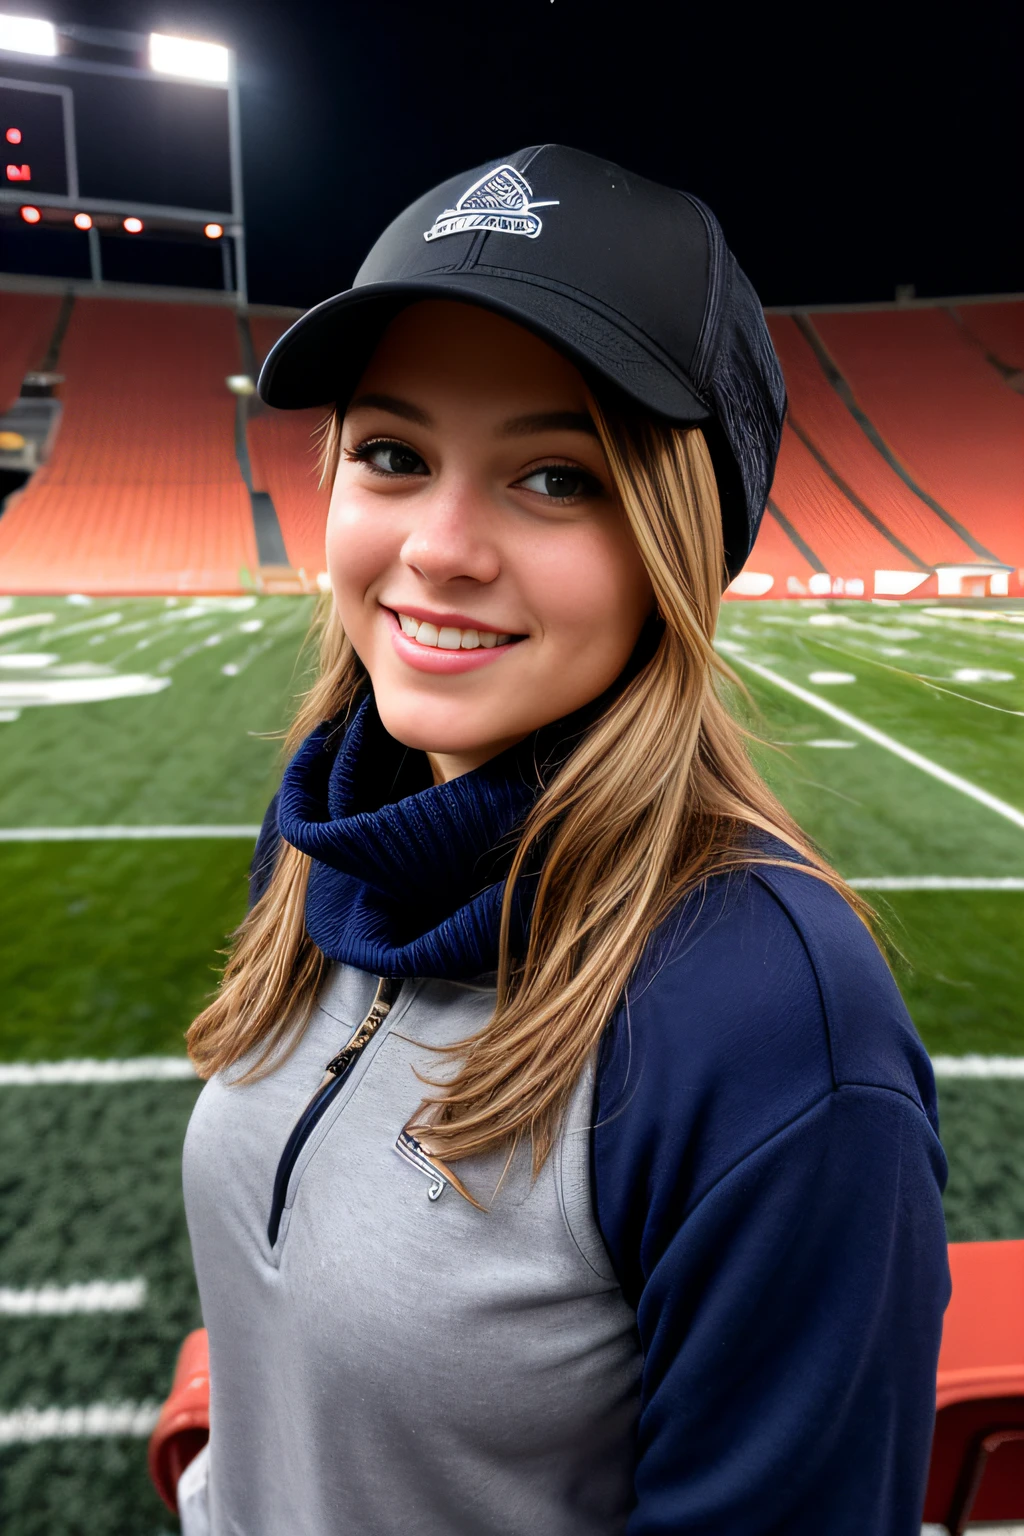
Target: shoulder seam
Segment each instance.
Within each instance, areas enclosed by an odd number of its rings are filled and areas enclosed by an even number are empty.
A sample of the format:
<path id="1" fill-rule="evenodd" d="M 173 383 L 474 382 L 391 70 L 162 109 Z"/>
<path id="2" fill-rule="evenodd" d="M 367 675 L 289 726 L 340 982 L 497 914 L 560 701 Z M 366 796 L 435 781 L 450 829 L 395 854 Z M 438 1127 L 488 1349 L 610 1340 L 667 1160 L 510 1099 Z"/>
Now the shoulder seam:
<path id="1" fill-rule="evenodd" d="M 759 865 L 750 865 L 750 871 L 753 876 L 785 915 L 797 938 L 806 957 L 814 979 L 820 1005 L 830 1072 L 834 1092 L 841 1086 L 837 1075 L 834 1055 L 831 1024 L 818 966 L 807 942 L 801 926 L 797 921 L 786 902 L 759 871 Z"/>

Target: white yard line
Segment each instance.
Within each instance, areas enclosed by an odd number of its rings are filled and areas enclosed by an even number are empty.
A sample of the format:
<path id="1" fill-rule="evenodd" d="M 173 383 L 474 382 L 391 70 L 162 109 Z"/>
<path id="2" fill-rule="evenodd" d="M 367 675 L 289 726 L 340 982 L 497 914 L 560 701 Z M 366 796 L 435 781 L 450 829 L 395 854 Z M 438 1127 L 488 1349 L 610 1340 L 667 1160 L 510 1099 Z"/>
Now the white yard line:
<path id="1" fill-rule="evenodd" d="M 1024 891 L 1024 877 L 971 877 L 930 875 L 932 876 L 887 876 L 852 878 L 846 882 L 855 889 L 887 891 Z"/>
<path id="2" fill-rule="evenodd" d="M 155 1056 L 118 1059 L 72 1059 L 38 1062 L 17 1062 L 0 1064 L 0 1087 L 97 1083 L 110 1084 L 139 1081 L 180 1080 L 197 1080 L 193 1066 L 186 1056 Z"/>
<path id="3" fill-rule="evenodd" d="M 734 652 L 733 647 L 723 647 L 731 660 L 737 665 L 747 669 L 816 710 L 861 735 L 925 773 L 989 809 L 1024 830 L 1024 812 L 929 759 L 828 700 L 789 680 L 773 670 Z"/>
<path id="4" fill-rule="evenodd" d="M 117 1436 L 148 1437 L 154 1428 L 160 1413 L 160 1405 L 152 1401 L 140 1402 L 98 1402 L 84 1406 L 35 1408 L 31 1407 L 0 1413 L 0 1446 L 38 1442 L 43 1440 Z"/>
<path id="5" fill-rule="evenodd" d="M 1024 1079 L 1024 1056 L 987 1056 L 975 1054 L 960 1056 L 938 1055 L 931 1058 L 935 1077 L 954 1078 Z"/>
<path id="6" fill-rule="evenodd" d="M 33 1288 L 0 1287 L 0 1316 L 22 1317 L 43 1315 L 54 1316 L 138 1310 L 145 1305 L 148 1285 L 143 1277 L 128 1280 L 74 1283 L 63 1286 L 49 1285 Z"/>
<path id="7" fill-rule="evenodd" d="M 51 842 L 101 840 L 142 840 L 215 838 L 255 840 L 260 830 L 259 825 L 169 824 L 153 826 L 122 825 L 0 828 L 0 842 Z"/>

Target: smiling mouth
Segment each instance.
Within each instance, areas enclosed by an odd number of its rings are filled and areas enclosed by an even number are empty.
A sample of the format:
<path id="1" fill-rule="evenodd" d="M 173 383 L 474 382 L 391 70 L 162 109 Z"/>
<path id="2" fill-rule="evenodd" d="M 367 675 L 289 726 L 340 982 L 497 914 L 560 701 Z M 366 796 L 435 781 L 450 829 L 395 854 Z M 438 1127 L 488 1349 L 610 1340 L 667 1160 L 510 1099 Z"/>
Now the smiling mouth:
<path id="1" fill-rule="evenodd" d="M 463 628 L 452 626 L 438 626 L 428 621 L 424 621 L 392 609 L 404 635 L 410 640 L 425 647 L 450 651 L 488 649 L 517 642 L 527 637 L 479 628 Z"/>

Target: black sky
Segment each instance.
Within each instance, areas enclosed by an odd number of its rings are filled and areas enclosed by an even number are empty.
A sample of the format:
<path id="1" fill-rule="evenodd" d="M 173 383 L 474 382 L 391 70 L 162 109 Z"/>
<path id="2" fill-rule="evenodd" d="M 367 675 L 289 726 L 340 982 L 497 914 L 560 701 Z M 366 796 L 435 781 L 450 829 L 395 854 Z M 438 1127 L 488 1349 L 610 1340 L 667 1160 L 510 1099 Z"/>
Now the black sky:
<path id="1" fill-rule="evenodd" d="M 631 169 L 698 193 L 716 210 L 734 250 L 767 304 L 891 299 L 897 283 L 929 296 L 1018 291 L 1024 288 L 1021 183 L 1020 7 L 1007 4 L 939 9 L 838 5 L 796 8 L 619 0 L 607 6 L 576 0 L 428 4 L 426 0 L 154 0 L 154 4 L 91 0 L 39 0 L 37 13 L 61 21 L 204 36 L 234 45 L 240 58 L 250 294 L 254 300 L 306 305 L 346 286 L 377 233 L 409 200 L 441 179 L 526 144 L 559 140 L 617 160 Z"/>

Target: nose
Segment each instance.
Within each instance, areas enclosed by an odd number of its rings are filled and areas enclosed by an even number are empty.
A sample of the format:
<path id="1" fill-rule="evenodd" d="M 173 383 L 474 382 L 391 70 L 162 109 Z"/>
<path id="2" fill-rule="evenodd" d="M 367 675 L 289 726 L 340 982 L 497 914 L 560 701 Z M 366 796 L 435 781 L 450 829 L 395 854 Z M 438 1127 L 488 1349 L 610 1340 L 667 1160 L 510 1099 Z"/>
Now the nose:
<path id="1" fill-rule="evenodd" d="M 501 564 L 496 538 L 497 531 L 480 490 L 467 481 L 450 481 L 440 484 L 427 495 L 416 498 L 415 519 L 401 548 L 401 560 L 431 584 L 439 586 L 462 578 L 481 583 L 493 582 L 500 572 Z"/>

